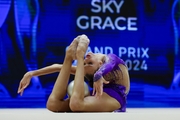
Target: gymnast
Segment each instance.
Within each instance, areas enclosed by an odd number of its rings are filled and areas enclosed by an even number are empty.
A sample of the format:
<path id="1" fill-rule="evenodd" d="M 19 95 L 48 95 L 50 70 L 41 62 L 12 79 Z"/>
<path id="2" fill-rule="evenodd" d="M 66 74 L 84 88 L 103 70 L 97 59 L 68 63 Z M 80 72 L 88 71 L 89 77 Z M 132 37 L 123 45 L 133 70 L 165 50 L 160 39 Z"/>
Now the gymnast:
<path id="1" fill-rule="evenodd" d="M 18 90 L 18 94 L 22 95 L 25 88 L 29 85 L 30 81 L 33 76 L 37 76 L 44 75 L 56 72 L 60 72 L 59 73 L 52 91 L 47 101 L 46 105 L 47 109 L 53 112 L 126 112 L 126 98 L 129 92 L 130 88 L 130 83 L 128 70 L 126 65 L 123 60 L 118 57 L 114 54 L 109 54 L 107 55 L 99 53 L 93 54 L 95 53 L 90 52 L 86 54 L 87 49 L 90 42 L 88 37 L 84 34 L 76 37 L 69 46 L 66 53 L 63 64 L 55 64 L 33 71 L 29 71 L 25 74 L 20 82 Z M 67 93 L 67 88 L 69 80 L 70 74 L 75 75 L 74 81 L 74 85 L 72 95 L 66 99 L 64 99 Z M 84 95 L 84 77 L 89 81 L 89 85 L 93 88 L 89 95 L 87 96 Z M 72 63 L 73 60 L 77 60 L 77 66 L 73 66 Z M 84 75 L 81 74 L 84 73 Z"/>

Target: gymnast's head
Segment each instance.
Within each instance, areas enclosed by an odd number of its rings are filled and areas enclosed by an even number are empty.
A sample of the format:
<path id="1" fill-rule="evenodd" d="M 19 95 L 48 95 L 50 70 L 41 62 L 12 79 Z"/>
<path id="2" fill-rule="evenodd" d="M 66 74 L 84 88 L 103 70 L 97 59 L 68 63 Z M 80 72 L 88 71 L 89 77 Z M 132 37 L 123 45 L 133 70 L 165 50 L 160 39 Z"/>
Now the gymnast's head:
<path id="1" fill-rule="evenodd" d="M 94 73 L 102 66 L 105 60 L 105 55 L 100 53 L 94 53 L 90 52 L 85 56 L 84 63 L 84 70 L 85 70 L 84 72 L 85 76 L 89 81 L 93 80 Z"/>

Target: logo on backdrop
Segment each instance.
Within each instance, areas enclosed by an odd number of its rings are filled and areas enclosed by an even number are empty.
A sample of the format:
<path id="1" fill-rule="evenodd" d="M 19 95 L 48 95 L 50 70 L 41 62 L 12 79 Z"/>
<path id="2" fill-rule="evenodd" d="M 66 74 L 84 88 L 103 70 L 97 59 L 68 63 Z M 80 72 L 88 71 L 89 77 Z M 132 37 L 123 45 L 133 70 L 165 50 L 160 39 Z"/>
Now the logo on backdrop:
<path id="1" fill-rule="evenodd" d="M 87 31 L 94 30 L 108 30 L 129 31 L 136 31 L 138 30 L 137 23 L 138 21 L 135 9 L 131 8 L 133 3 L 125 2 L 125 0 L 92 0 L 89 7 L 84 7 L 82 12 L 82 7 L 78 13 L 78 15 L 76 21 L 77 28 L 81 30 L 89 30 Z M 113 53 L 118 53 L 117 55 L 121 58 L 125 58 L 124 60 L 127 65 L 128 65 L 128 69 L 134 71 L 144 71 L 148 70 L 148 65 L 146 60 L 149 59 L 149 48 L 143 47 L 136 47 L 130 46 L 132 47 L 121 46 L 117 49 L 115 49 L 111 46 L 95 46 L 93 47 L 89 47 L 87 51 L 91 51 L 95 53 L 102 53 L 106 54 Z"/>
<path id="2" fill-rule="evenodd" d="M 103 30 L 107 29 L 112 30 L 118 30 L 122 31 L 126 30 L 131 31 L 136 31 L 138 30 L 137 25 L 137 17 L 133 17 L 125 15 L 126 16 L 121 15 L 121 11 L 124 4 L 124 0 L 92 0 L 91 3 L 91 7 L 86 9 L 87 10 L 86 14 L 82 14 L 77 16 L 76 23 L 77 27 L 82 30 Z M 126 14 L 126 11 L 122 11 L 125 12 Z M 90 8 L 90 12 L 89 10 Z"/>

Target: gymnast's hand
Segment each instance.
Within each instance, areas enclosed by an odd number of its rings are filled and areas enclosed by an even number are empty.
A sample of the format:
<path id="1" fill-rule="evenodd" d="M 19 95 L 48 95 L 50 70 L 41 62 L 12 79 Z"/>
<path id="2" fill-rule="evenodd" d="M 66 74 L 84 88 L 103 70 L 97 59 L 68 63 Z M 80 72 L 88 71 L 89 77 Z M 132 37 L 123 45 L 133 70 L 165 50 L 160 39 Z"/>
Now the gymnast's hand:
<path id="1" fill-rule="evenodd" d="M 27 88 L 27 87 L 30 83 L 30 81 L 32 77 L 33 76 L 29 73 L 31 72 L 27 72 L 23 77 L 20 82 L 18 90 L 18 92 L 16 92 L 22 96 L 25 88 Z"/>
<path id="2" fill-rule="evenodd" d="M 103 84 L 108 84 L 109 82 L 110 81 L 106 81 L 102 76 L 100 79 L 95 82 L 94 81 L 93 90 L 93 96 L 94 94 L 96 98 L 102 97 L 101 96 L 103 93 Z"/>

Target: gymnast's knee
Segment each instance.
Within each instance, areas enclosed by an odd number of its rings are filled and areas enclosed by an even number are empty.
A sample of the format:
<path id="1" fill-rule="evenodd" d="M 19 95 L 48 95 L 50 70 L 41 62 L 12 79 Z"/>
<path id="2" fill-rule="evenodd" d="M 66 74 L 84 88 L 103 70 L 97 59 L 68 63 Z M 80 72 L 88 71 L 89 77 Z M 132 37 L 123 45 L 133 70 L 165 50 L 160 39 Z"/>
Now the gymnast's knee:
<path id="1" fill-rule="evenodd" d="M 55 98 L 51 97 L 49 97 L 47 103 L 46 104 L 46 108 L 50 111 L 55 112 L 59 112 L 59 108 L 57 108 L 57 100 Z"/>
<path id="2" fill-rule="evenodd" d="M 74 98 L 76 97 L 71 97 L 69 105 L 70 109 L 74 112 L 79 112 L 83 110 L 83 101 L 79 101 L 81 100 Z"/>

